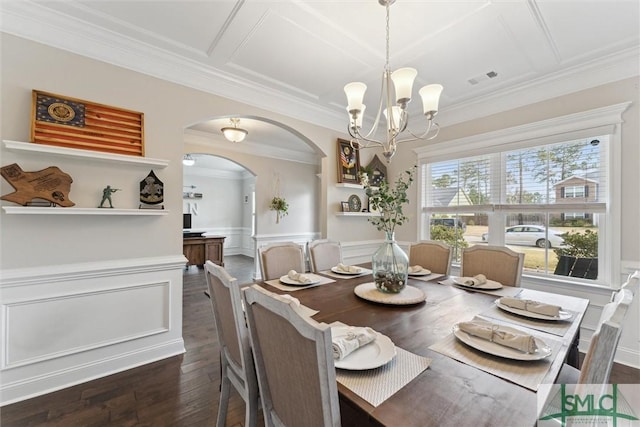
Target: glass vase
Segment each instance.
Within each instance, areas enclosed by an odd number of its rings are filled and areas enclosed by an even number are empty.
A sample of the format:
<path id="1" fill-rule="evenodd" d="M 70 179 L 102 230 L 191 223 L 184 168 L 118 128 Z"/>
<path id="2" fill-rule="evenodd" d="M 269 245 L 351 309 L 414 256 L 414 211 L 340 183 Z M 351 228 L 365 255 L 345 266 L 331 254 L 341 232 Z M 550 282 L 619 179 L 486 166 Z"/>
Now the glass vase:
<path id="1" fill-rule="evenodd" d="M 385 235 L 385 241 L 379 249 L 374 254 L 372 258 L 372 271 L 376 287 L 379 291 L 387 293 L 399 293 L 405 288 L 408 277 L 408 267 L 409 261 L 406 254 L 395 241 L 394 237 L 394 233 L 388 232 Z"/>

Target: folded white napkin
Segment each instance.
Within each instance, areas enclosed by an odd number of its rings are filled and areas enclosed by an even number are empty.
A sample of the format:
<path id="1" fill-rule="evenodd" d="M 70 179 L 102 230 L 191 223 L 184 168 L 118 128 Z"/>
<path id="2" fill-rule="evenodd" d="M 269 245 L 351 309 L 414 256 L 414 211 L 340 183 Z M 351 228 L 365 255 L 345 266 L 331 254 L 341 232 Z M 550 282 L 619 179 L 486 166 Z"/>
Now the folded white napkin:
<path id="1" fill-rule="evenodd" d="M 461 322 L 457 324 L 460 330 L 469 334 L 495 343 L 507 347 L 513 348 L 526 353 L 534 353 L 537 348 L 534 337 L 526 333 L 517 333 L 501 330 L 501 326 L 493 323 L 476 319 L 469 322 Z"/>
<path id="2" fill-rule="evenodd" d="M 461 279 L 463 279 L 463 283 L 468 286 L 478 286 L 487 283 L 487 278 L 483 274 L 479 274 L 473 277 L 465 277 Z"/>
<path id="3" fill-rule="evenodd" d="M 290 270 L 287 275 L 290 279 L 296 281 L 300 283 L 311 283 L 312 281 L 309 277 L 301 273 L 297 273 L 295 270 Z"/>
<path id="4" fill-rule="evenodd" d="M 372 329 L 368 327 L 351 327 L 347 336 L 335 337 L 332 340 L 333 356 L 334 360 L 341 360 L 359 348 L 374 341 L 376 338 L 376 332 Z"/>
<path id="5" fill-rule="evenodd" d="M 501 304 L 506 306 L 535 313 L 553 317 L 559 317 L 559 313 L 562 307 L 556 305 L 543 303 L 532 300 L 526 300 L 510 297 L 503 297 L 499 300 Z"/>
<path id="6" fill-rule="evenodd" d="M 363 272 L 361 268 L 356 266 L 346 265 L 339 263 L 336 267 L 337 270 L 348 273 L 358 273 Z"/>
<path id="7" fill-rule="evenodd" d="M 413 265 L 415 266 L 409 266 L 408 271 L 409 274 L 421 273 L 422 272 L 425 270 L 422 266 L 418 265 Z"/>

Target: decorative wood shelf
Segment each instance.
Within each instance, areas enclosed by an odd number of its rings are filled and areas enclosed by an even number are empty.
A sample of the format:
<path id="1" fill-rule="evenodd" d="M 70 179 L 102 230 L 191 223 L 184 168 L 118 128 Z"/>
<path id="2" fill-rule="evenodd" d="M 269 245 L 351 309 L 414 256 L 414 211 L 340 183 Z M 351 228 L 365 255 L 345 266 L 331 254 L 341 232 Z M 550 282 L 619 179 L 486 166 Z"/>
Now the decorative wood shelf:
<path id="1" fill-rule="evenodd" d="M 108 153 L 96 151 L 60 147 L 49 145 L 7 140 L 3 140 L 6 148 L 13 151 L 17 151 L 40 154 L 61 156 L 66 157 L 85 158 L 100 161 L 104 161 L 109 162 L 160 168 L 164 168 L 168 166 L 169 162 L 168 160 Z"/>
<path id="2" fill-rule="evenodd" d="M 160 216 L 169 214 L 169 210 L 139 209 L 126 209 L 104 208 L 82 208 L 46 207 L 24 206 L 1 206 L 6 214 L 25 214 L 48 215 L 104 215 L 111 216 L 115 215 L 126 216 Z"/>

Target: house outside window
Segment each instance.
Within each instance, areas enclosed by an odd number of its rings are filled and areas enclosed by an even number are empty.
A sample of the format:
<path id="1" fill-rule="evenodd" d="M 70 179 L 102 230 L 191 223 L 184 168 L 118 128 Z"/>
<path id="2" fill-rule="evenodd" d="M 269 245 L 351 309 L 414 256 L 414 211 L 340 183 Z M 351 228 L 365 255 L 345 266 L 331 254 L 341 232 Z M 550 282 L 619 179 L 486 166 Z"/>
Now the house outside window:
<path id="1" fill-rule="evenodd" d="M 462 249 L 474 245 L 505 245 L 514 250 L 525 254 L 524 275 L 542 279 L 551 277 L 576 282 L 610 284 L 613 273 L 619 270 L 619 245 L 620 231 L 612 219 L 619 215 L 619 198 L 611 189 L 612 182 L 619 182 L 619 170 L 610 166 L 619 160 L 620 127 L 612 124 L 620 122 L 622 113 L 628 104 L 602 108 L 602 116 L 595 122 L 609 122 L 600 126 L 589 126 L 577 115 L 554 119 L 562 122 L 566 132 L 556 133 L 543 122 L 416 149 L 419 160 L 420 209 L 421 219 L 418 239 L 443 240 L 455 248 L 454 262 L 459 261 Z M 453 218 L 464 225 L 448 229 L 434 225 L 434 218 Z M 567 261 L 567 255 L 577 247 L 585 250 L 586 255 Z M 443 193 L 459 195 L 444 203 Z M 599 129 L 603 133 L 592 133 L 586 129 Z M 593 112 L 585 112 L 585 117 L 594 118 Z"/>

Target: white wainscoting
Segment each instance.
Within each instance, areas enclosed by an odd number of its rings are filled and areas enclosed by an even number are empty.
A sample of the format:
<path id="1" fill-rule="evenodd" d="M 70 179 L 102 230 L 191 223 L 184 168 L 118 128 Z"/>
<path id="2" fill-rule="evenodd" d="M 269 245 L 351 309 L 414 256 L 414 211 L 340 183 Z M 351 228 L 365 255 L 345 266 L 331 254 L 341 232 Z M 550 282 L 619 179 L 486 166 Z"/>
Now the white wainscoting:
<path id="1" fill-rule="evenodd" d="M 246 227 L 217 227 L 213 228 L 205 228 L 205 235 L 225 236 L 224 247 L 224 255 L 245 255 L 250 257 L 254 256 L 255 251 L 251 234 L 251 229 Z"/>
<path id="2" fill-rule="evenodd" d="M 0 406 L 22 400 L 185 352 L 182 334 L 182 271 L 185 259 L 181 256 L 133 259 L 1 271 L 0 276 L 0 289 L 2 293 L 0 325 L 0 340 L 2 347 L 0 358 Z"/>

